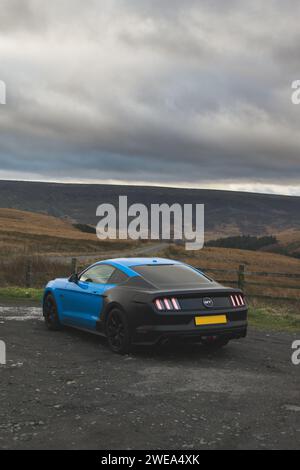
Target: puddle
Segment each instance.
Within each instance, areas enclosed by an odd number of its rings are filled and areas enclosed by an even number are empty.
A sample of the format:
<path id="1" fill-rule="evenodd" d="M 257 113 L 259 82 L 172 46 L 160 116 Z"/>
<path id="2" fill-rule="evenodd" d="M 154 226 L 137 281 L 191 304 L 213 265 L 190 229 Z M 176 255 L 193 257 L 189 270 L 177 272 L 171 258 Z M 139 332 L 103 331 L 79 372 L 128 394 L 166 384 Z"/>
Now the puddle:
<path id="1" fill-rule="evenodd" d="M 23 307 L 13 306 L 0 306 L 0 322 L 7 321 L 16 321 L 39 320 L 43 320 L 42 311 L 41 307 L 27 307 L 21 306 Z"/>
<path id="2" fill-rule="evenodd" d="M 284 405 L 285 410 L 290 411 L 296 412 L 300 412 L 300 406 L 296 405 Z"/>

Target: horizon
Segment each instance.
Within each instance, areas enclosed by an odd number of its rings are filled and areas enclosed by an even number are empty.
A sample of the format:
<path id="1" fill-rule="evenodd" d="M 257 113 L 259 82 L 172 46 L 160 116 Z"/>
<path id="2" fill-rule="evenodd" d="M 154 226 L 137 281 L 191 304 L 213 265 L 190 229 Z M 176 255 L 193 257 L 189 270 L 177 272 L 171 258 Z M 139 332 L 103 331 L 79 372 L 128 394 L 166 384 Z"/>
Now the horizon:
<path id="1" fill-rule="evenodd" d="M 201 185 L 201 186 L 188 185 L 185 183 L 177 186 L 169 184 L 158 184 L 146 182 L 137 182 L 135 183 L 123 181 L 106 181 L 84 180 L 86 181 L 78 180 L 65 180 L 53 179 L 49 180 L 43 179 L 18 179 L 0 178 L 0 182 L 17 182 L 40 183 L 78 185 L 120 186 L 129 187 L 141 187 L 175 189 L 205 190 L 212 191 L 223 191 L 237 193 L 255 194 L 271 196 L 300 197 L 300 189 L 298 186 L 295 192 L 281 192 L 262 190 L 254 191 L 252 184 L 252 189 L 245 189 L 241 187 L 235 187 L 226 188 L 221 185 L 218 187 Z M 264 189 L 265 185 L 263 185 Z"/>

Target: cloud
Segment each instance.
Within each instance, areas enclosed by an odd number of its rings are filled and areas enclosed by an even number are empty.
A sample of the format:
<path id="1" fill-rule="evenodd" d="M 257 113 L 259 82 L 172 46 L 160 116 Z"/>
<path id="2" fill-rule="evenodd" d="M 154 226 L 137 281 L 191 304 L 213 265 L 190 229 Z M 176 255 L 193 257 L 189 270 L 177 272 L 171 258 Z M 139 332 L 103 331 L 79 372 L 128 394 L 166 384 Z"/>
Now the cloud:
<path id="1" fill-rule="evenodd" d="M 268 187 L 297 187 L 299 183 L 300 155 L 300 134 L 298 130 L 300 107 L 291 104 L 291 82 L 298 78 L 298 21 L 300 5 L 293 1 L 252 2 L 238 1 L 193 1 L 119 0 L 101 1 L 55 0 L 47 3 L 36 0 L 4 0 L 1 5 L 0 26 L 0 50 L 3 79 L 7 86 L 7 106 L 0 106 L 0 177 L 23 175 L 41 179 L 138 181 L 179 185 L 242 185 Z"/>

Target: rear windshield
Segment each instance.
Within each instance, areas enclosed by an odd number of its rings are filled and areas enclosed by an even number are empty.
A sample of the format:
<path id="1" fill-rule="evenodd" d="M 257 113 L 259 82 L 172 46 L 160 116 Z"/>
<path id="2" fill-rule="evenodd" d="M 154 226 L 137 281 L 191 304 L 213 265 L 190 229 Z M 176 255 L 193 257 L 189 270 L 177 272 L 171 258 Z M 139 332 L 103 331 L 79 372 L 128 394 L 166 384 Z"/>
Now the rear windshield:
<path id="1" fill-rule="evenodd" d="M 134 271 L 141 275 L 148 281 L 158 287 L 195 287 L 201 284 L 208 284 L 212 282 L 209 278 L 197 271 L 185 265 L 144 265 L 133 267 Z"/>

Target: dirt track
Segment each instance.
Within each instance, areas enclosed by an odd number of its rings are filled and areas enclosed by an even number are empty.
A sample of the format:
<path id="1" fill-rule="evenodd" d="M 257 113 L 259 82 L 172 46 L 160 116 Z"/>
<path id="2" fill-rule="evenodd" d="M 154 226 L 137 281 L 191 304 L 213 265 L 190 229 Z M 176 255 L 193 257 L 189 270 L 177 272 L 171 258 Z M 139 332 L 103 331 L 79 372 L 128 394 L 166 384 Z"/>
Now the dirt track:
<path id="1" fill-rule="evenodd" d="M 48 332 L 40 318 L 40 309 L 18 304 L 0 307 L 0 338 L 7 343 L 7 364 L 0 366 L 1 387 L 0 392 L 0 448 L 33 449 L 42 448 L 120 449 L 133 448 L 201 449 L 226 448 L 300 448 L 300 367 L 291 364 L 291 343 L 298 335 L 260 332 L 250 329 L 247 339 L 232 342 L 222 351 L 210 355 L 197 345 L 156 349 L 139 349 L 132 355 L 123 357 L 112 354 L 108 349 L 104 339 L 69 329 L 56 333 Z"/>

